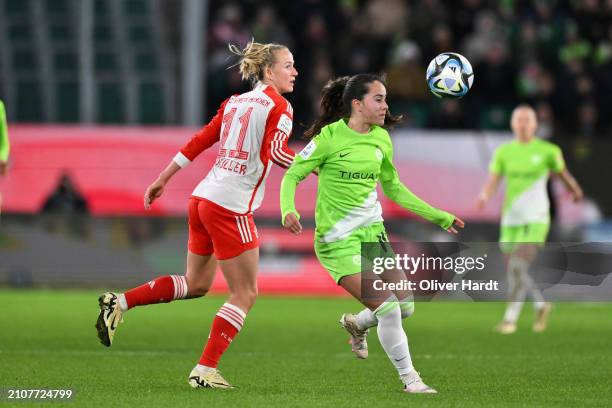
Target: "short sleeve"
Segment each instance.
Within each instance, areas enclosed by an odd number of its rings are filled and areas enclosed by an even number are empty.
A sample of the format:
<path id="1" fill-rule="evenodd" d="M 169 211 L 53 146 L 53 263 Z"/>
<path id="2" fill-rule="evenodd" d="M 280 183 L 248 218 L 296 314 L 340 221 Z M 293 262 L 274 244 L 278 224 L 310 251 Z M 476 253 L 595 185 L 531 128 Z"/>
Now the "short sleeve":
<path id="1" fill-rule="evenodd" d="M 489 172 L 494 174 L 499 175 L 503 174 L 504 169 L 502 155 L 502 150 L 501 148 L 497 148 L 494 153 L 489 165 Z"/>
<path id="2" fill-rule="evenodd" d="M 558 173 L 565 169 L 565 163 L 561 149 L 557 145 L 553 145 L 550 152 L 549 161 L 549 168 L 551 172 Z"/>

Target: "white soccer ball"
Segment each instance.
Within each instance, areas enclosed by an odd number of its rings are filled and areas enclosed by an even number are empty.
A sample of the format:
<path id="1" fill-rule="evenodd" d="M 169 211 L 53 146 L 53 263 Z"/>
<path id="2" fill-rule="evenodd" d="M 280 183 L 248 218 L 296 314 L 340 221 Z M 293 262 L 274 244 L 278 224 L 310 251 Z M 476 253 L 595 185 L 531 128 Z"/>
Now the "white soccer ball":
<path id="1" fill-rule="evenodd" d="M 474 75 L 472 67 L 469 61 L 463 56 L 457 53 L 447 52 L 438 55 L 431 61 L 427 69 L 426 78 L 429 88 L 434 95 L 440 98 L 445 97 L 456 98 L 460 98 L 467 94 L 473 83 Z"/>

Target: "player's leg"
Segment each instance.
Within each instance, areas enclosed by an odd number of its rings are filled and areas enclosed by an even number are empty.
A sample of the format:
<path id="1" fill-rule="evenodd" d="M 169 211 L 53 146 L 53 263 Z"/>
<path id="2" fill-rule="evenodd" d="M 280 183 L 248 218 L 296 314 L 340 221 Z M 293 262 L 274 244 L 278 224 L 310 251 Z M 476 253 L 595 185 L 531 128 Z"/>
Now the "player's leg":
<path id="1" fill-rule="evenodd" d="M 522 276 L 526 286 L 528 289 L 528 293 L 532 298 L 535 315 L 533 327 L 533 331 L 537 332 L 541 332 L 545 330 L 547 326 L 549 316 L 552 309 L 551 303 L 545 301 L 544 297 L 531 275 L 526 271 Z M 522 246 L 521 250 L 524 258 L 529 260 L 531 265 L 534 261 L 541 246 L 545 244 L 549 232 L 550 224 L 546 223 L 534 223 L 527 226 L 525 242 L 531 243 Z M 538 270 L 532 270 L 532 274 L 537 274 Z"/>
<path id="2" fill-rule="evenodd" d="M 214 278 L 216 267 L 216 259 L 213 253 L 213 244 L 210 235 L 199 216 L 198 207 L 202 201 L 192 198 L 189 202 L 189 210 L 188 217 L 189 231 L 186 275 L 174 275 L 162 276 L 136 288 L 129 290 L 118 296 L 120 308 L 124 311 L 139 306 L 158 303 L 165 303 L 173 300 L 198 297 L 206 294 Z"/>
<path id="3" fill-rule="evenodd" d="M 523 269 L 527 266 L 520 256 L 516 254 L 518 247 L 522 240 L 524 230 L 524 226 L 502 226 L 500 229 L 500 249 L 505 254 L 506 268 L 506 275 L 508 286 L 508 291 L 507 296 L 508 300 L 502 321 L 495 326 L 494 330 L 502 334 L 511 334 L 516 331 L 518 318 L 523 305 L 526 294 L 526 290 L 522 285 L 522 280 L 519 279 L 518 270 Z"/>
<path id="4" fill-rule="evenodd" d="M 170 302 L 176 300 L 201 297 L 207 293 L 211 286 L 214 278 L 217 263 L 214 255 L 201 255 L 188 251 L 187 260 L 187 266 L 185 275 L 170 275 L 159 277 L 143 285 L 129 290 L 122 294 L 118 294 L 118 300 L 122 313 L 134 307 L 145 305 Z"/>
<path id="5" fill-rule="evenodd" d="M 351 335 L 352 350 L 358 358 L 365 359 L 368 355 L 366 336 L 369 328 L 377 326 L 378 320 L 373 311 L 366 307 L 357 314 L 346 313 L 341 316 L 340 323 Z M 395 255 L 388 241 L 383 224 L 376 224 L 369 227 L 364 228 L 365 232 L 373 241 L 373 246 L 367 250 L 376 251 L 368 257 L 378 256 L 394 257 Z M 352 259 L 354 250 L 361 250 L 361 241 L 357 239 L 358 243 L 340 243 L 340 248 L 336 247 L 331 248 L 331 253 L 328 257 L 324 247 L 319 249 L 319 258 L 329 258 L 327 270 L 334 270 L 334 263 L 340 255 Z M 399 302 L 402 319 L 406 318 L 412 315 L 414 311 L 414 299 L 411 291 L 398 291 L 393 293 Z M 381 275 L 382 279 L 388 282 L 398 282 L 406 277 L 403 273 L 396 270 L 386 271 Z M 356 273 L 361 271 L 361 265 L 352 266 L 350 262 L 346 262 L 348 264 L 341 267 L 342 273 L 336 273 L 336 280 L 345 273 Z"/>
<path id="6" fill-rule="evenodd" d="M 176 300 L 203 296 L 209 289 L 215 274 L 216 262 L 214 255 L 202 256 L 189 252 L 187 258 L 187 270 L 186 275 L 169 275 L 160 277 L 140 286 L 129 290 L 124 293 L 106 292 L 99 297 L 99 303 L 100 311 L 96 325 L 98 336 L 102 344 L 108 347 L 112 345 L 115 333 L 119 323 L 123 321 L 123 314 L 133 307 L 145 305 L 170 302 Z"/>
<path id="7" fill-rule="evenodd" d="M 216 268 L 216 260 L 213 254 L 212 242 L 208 233 L 199 219 L 197 209 L 198 201 L 192 198 L 189 203 L 189 236 L 186 274 L 182 275 L 168 275 L 159 277 L 144 284 L 129 290 L 124 293 L 106 292 L 99 297 L 100 312 L 95 326 L 101 343 L 107 347 L 111 346 L 118 325 L 122 320 L 123 313 L 136 306 L 170 302 L 174 300 L 203 296 L 208 290 L 213 280 Z"/>
<path id="8" fill-rule="evenodd" d="M 436 393 L 437 391 L 424 383 L 413 366 L 408 344 L 408 340 L 402 324 L 401 310 L 395 296 L 390 292 L 381 295 L 388 295 L 387 300 L 383 301 L 377 300 L 367 300 L 362 298 L 361 285 L 361 273 L 341 277 L 339 283 L 344 289 L 373 312 L 377 320 L 377 332 L 379 340 L 391 362 L 395 367 L 404 385 L 404 391 L 411 393 Z"/>
<path id="9" fill-rule="evenodd" d="M 408 318 L 414 314 L 415 307 L 414 298 L 412 291 L 404 290 L 393 291 L 393 293 L 398 301 L 402 319 Z M 348 319 L 354 319 L 358 328 L 362 330 L 366 330 L 377 325 L 378 321 L 375 314 L 371 310 L 366 307 L 355 315 L 347 314 Z M 401 283 L 399 282 L 407 277 L 403 272 L 396 270 L 392 270 L 390 271 L 386 271 L 379 276 L 387 282 Z"/>
<path id="10" fill-rule="evenodd" d="M 356 230 L 348 239 L 331 246 L 318 243 L 315 247 L 317 256 L 323 265 L 330 273 L 337 283 L 373 313 L 377 321 L 377 334 L 382 346 L 392 363 L 396 368 L 401 379 L 405 385 L 405 391 L 419 393 L 432 393 L 436 391 L 425 385 L 413 366 L 408 345 L 408 340 L 403 328 L 400 306 L 395 295 L 391 291 L 379 292 L 374 296 L 365 297 L 362 291 L 362 277 L 361 273 L 362 251 L 362 242 L 368 243 L 377 242 L 381 232 L 384 236 L 384 227 L 382 223 L 378 223 Z M 389 249 L 381 239 L 380 244 L 381 251 L 377 252 L 375 256 L 386 256 Z"/>
<path id="11" fill-rule="evenodd" d="M 220 359 L 242 328 L 247 314 L 252 307 L 257 297 L 257 285 L 256 278 L 258 270 L 259 258 L 258 238 L 252 215 L 238 215 L 228 214 L 213 205 L 208 205 L 203 212 L 203 219 L 216 221 L 211 226 L 213 240 L 218 261 L 228 285 L 230 296 L 217 312 L 213 320 L 208 340 L 198 363 L 191 373 L 188 382 L 192 387 L 213 388 L 229 388 L 233 387 L 220 374 L 217 369 Z"/>
<path id="12" fill-rule="evenodd" d="M 528 269 L 528 262 L 518 255 L 514 253 L 507 257 L 508 302 L 502 321 L 496 326 L 495 330 L 502 334 L 511 334 L 515 332 L 517 328 L 517 322 L 521 312 L 528 289 L 525 285 L 523 270 Z"/>

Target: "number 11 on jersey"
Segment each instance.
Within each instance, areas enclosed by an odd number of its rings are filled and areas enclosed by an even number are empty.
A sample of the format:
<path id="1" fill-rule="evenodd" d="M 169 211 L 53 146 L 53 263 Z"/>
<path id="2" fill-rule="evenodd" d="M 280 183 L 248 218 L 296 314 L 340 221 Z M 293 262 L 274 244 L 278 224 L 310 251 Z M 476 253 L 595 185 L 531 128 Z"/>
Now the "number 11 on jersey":
<path id="1" fill-rule="evenodd" d="M 249 152 L 243 151 L 244 140 L 246 135 L 251 114 L 253 110 L 252 106 L 239 118 L 240 126 L 240 131 L 236 143 L 236 149 L 229 149 L 229 158 L 241 159 L 242 160 L 247 160 L 249 156 Z M 224 115 L 222 120 L 223 126 L 223 130 L 220 141 L 221 147 L 219 150 L 219 157 L 228 157 L 228 150 L 226 144 L 233 122 L 234 117 L 238 108 L 233 108 L 225 115 Z"/>

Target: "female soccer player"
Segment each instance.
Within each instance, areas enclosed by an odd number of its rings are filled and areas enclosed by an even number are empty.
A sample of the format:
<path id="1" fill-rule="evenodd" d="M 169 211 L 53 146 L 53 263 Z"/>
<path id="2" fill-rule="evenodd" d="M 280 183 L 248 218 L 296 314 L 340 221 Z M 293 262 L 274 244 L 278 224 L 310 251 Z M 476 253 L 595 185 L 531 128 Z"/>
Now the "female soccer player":
<path id="1" fill-rule="evenodd" d="M 463 227 L 463 222 L 451 214 L 434 208 L 419 198 L 403 185 L 393 164 L 393 147 L 385 126 L 397 123 L 400 118 L 391 116 L 386 101 L 386 89 L 382 78 L 369 74 L 361 74 L 351 77 L 343 77 L 329 82 L 323 89 L 320 116 L 305 134 L 313 139 L 296 157 L 294 162 L 283 178 L 281 186 L 281 205 L 283 226 L 297 235 L 302 229 L 294 202 L 296 185 L 315 169 L 319 168 L 316 210 L 315 252 L 320 262 L 340 286 L 368 308 L 356 316 L 347 314 L 342 316 L 341 323 L 352 336 L 353 350 L 358 349 L 362 357 L 366 354 L 365 337 L 368 328 L 378 325 L 378 336 L 385 351 L 398 371 L 408 393 L 436 393 L 434 389 L 424 384 L 412 364 L 406 335 L 403 329 L 401 319 L 412 312 L 413 306 L 410 298 L 398 303 L 392 293 L 384 293 L 386 301 L 363 299 L 361 288 L 361 243 L 386 240 L 381 207 L 377 197 L 376 187 L 379 180 L 385 195 L 402 206 L 453 233 L 458 233 L 454 226 Z"/>
<path id="2" fill-rule="evenodd" d="M 292 163 L 295 153 L 286 146 L 292 130 L 293 111 L 288 101 L 281 95 L 292 92 L 297 74 L 292 54 L 286 46 L 251 42 L 243 51 L 230 44 L 230 51 L 240 57 L 239 68 L 242 78 L 250 80 L 254 86 L 252 90 L 240 95 L 234 95 L 223 102 L 214 118 L 185 145 L 155 181 L 148 187 L 144 196 L 144 206 L 148 209 L 162 194 L 167 183 L 176 172 L 189 164 L 203 151 L 219 141 L 218 156 L 213 166 L 193 192 L 188 205 L 189 235 L 186 274 L 160 277 L 124 293 L 104 293 L 100 298 L 100 314 L 96 326 L 100 340 L 105 346 L 110 346 L 123 313 L 136 306 L 204 296 L 210 288 L 218 262 L 229 286 L 229 299 L 218 311 L 213 321 L 208 341 L 199 362 L 191 372 L 188 381 L 192 387 L 217 388 L 231 388 L 230 384 L 216 371 L 219 359 L 242 328 L 246 315 L 253 305 L 257 295 L 256 278 L 259 258 L 258 237 L 253 215 L 263 199 L 265 184 L 272 162 L 286 169 Z"/>
<path id="3" fill-rule="evenodd" d="M 499 147 L 495 152 L 489 168 L 490 175 L 477 200 L 477 205 L 481 210 L 497 189 L 502 177 L 506 178 L 507 185 L 501 219 L 500 248 L 507 256 L 507 273 L 509 286 L 509 299 L 503 320 L 494 328 L 498 333 L 509 334 L 516 332 L 516 324 L 528 291 L 533 298 L 536 317 L 533 327 L 534 332 L 545 331 L 551 307 L 545 300 L 528 273 L 530 264 L 536 256 L 538 247 L 546 241 L 550 225 L 549 202 L 546 187 L 550 172 L 559 176 L 576 202 L 584 197 L 581 188 L 566 168 L 560 148 L 555 144 L 536 138 L 537 120 L 535 112 L 529 105 L 519 105 L 514 110 L 511 117 L 511 127 L 516 139 Z"/>

